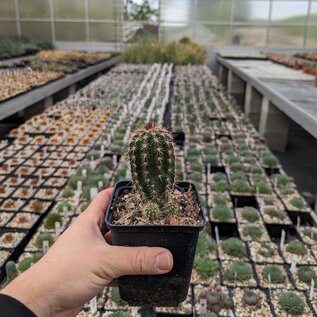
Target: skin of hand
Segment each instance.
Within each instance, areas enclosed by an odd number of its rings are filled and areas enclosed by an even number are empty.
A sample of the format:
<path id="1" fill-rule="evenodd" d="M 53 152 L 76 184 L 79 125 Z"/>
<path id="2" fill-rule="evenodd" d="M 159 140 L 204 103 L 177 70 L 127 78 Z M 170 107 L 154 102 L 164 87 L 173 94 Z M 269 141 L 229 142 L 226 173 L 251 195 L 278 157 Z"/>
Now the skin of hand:
<path id="1" fill-rule="evenodd" d="M 167 249 L 156 247 L 125 247 L 113 246 L 108 243 L 109 235 L 104 236 L 102 233 L 105 211 L 110 200 L 112 189 L 107 189 L 98 194 L 88 207 L 58 239 L 41 260 L 10 283 L 1 292 L 18 300 L 24 304 L 39 317 L 66 317 L 76 316 L 80 311 L 85 303 L 95 296 L 106 286 L 115 283 L 115 279 L 123 275 L 150 274 L 163 274 L 172 270 L 173 262 L 172 254 Z"/>

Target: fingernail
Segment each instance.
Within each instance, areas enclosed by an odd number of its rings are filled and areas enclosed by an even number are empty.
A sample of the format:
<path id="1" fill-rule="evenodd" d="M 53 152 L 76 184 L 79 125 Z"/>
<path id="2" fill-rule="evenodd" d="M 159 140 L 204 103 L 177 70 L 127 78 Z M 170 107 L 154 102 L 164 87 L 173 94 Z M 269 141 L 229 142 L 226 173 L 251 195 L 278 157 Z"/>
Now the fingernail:
<path id="1" fill-rule="evenodd" d="M 159 254 L 158 254 L 156 258 L 156 268 L 161 271 L 169 271 L 170 269 L 170 260 L 169 256 L 167 252 L 163 252 Z"/>

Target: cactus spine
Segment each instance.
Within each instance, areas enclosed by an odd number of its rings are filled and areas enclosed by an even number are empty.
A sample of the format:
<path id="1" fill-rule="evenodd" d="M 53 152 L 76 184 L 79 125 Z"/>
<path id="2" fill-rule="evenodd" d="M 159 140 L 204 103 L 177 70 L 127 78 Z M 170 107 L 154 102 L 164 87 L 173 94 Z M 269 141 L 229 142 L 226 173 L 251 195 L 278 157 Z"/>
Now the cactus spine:
<path id="1" fill-rule="evenodd" d="M 175 158 L 172 135 L 164 128 L 162 126 L 149 123 L 135 130 L 131 137 L 129 147 L 129 156 L 131 168 L 131 174 L 133 183 L 137 190 L 137 191 L 141 193 L 142 197 L 145 202 L 152 202 L 158 205 L 162 209 L 168 203 L 170 194 L 174 188 L 175 176 Z"/>

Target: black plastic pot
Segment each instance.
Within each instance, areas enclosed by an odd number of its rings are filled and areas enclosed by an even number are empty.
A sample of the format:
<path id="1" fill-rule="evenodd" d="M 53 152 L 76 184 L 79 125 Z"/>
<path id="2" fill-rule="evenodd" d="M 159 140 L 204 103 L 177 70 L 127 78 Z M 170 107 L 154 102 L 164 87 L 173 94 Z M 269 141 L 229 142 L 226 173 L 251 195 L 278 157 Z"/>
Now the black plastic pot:
<path id="1" fill-rule="evenodd" d="M 132 182 L 124 181 L 116 184 L 107 212 L 105 221 L 107 226 L 112 231 L 112 241 L 113 245 L 124 246 L 138 246 L 163 247 L 169 249 L 173 256 L 174 263 L 172 271 L 163 275 L 149 275 L 127 276 L 120 277 L 118 280 L 120 295 L 123 300 L 127 301 L 130 306 L 176 306 L 186 299 L 188 291 L 198 237 L 199 233 L 204 227 L 206 220 L 201 209 L 199 216 L 201 225 L 195 226 L 150 225 L 116 225 L 112 223 L 113 215 L 113 207 L 115 199 L 127 191 L 132 191 Z M 201 207 L 199 197 L 196 187 L 188 182 L 179 182 L 175 184 L 181 191 L 187 191 L 191 185 L 195 198 Z"/>

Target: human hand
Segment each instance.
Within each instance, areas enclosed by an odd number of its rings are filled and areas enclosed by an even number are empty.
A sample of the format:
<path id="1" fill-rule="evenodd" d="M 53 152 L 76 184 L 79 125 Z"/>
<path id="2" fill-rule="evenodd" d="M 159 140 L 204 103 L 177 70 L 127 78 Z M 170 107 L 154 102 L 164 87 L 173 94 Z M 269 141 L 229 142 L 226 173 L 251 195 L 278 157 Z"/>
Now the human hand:
<path id="1" fill-rule="evenodd" d="M 95 296 L 106 286 L 114 282 L 116 278 L 124 275 L 155 274 L 164 274 L 171 270 L 173 265 L 172 254 L 167 249 L 156 247 L 126 247 L 110 246 L 109 241 L 109 235 L 103 236 L 102 231 L 104 224 L 105 211 L 110 200 L 112 189 L 107 189 L 98 194 L 89 206 L 59 238 L 40 261 L 14 280 L 0 292 L 15 298 L 24 304 L 39 317 L 66 317 L 76 316 L 80 311 L 85 303 Z"/>

